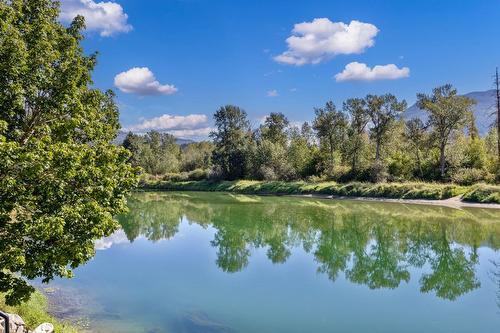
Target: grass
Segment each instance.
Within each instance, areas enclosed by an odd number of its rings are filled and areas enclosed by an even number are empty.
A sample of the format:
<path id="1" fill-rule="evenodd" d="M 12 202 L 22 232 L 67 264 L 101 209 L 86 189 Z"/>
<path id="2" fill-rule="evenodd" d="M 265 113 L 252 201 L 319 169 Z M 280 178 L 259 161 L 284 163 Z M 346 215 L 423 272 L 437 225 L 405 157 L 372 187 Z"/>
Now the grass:
<path id="1" fill-rule="evenodd" d="M 229 181 L 221 181 L 217 182 L 213 181 L 204 180 L 202 181 L 186 181 L 182 182 L 160 181 L 153 181 L 145 182 L 141 185 L 145 189 L 168 190 L 207 191 L 217 191 L 232 192 L 250 194 L 321 194 L 337 196 L 356 197 L 394 198 L 399 199 L 424 199 L 441 200 L 469 193 L 472 188 L 453 184 L 422 183 L 418 182 L 408 183 L 379 183 L 379 184 L 356 182 L 344 184 L 333 182 L 327 182 L 311 183 L 299 181 L 295 182 L 271 181 L 253 181 L 249 180 Z M 500 196 L 499 187 L 493 195 Z"/>
<path id="2" fill-rule="evenodd" d="M 473 186 L 472 186 L 468 192 L 464 194 L 463 199 L 465 201 L 471 202 L 490 203 L 496 203 L 500 204 L 500 186 L 489 185 L 485 184 L 478 184 Z"/>
<path id="3" fill-rule="evenodd" d="M 35 291 L 28 302 L 26 302 L 18 306 L 8 306 L 5 304 L 5 300 L 2 294 L 0 294 L 0 309 L 5 312 L 17 314 L 22 317 L 25 323 L 30 330 L 34 330 L 39 325 L 45 322 L 48 322 L 53 324 L 55 328 L 55 332 L 62 333 L 79 333 L 80 331 L 76 328 L 70 325 L 63 323 L 55 318 L 48 314 L 48 301 L 46 296 L 39 291 Z"/>

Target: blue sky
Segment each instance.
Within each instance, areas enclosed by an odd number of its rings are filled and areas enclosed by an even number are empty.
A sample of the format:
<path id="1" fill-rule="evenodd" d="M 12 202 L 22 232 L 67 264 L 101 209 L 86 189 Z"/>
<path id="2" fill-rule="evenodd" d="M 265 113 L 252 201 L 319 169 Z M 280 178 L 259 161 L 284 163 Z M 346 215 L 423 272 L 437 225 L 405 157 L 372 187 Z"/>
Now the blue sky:
<path id="1" fill-rule="evenodd" d="M 491 88 L 491 76 L 496 66 L 500 64 L 500 44 L 496 35 L 500 32 L 500 0 L 462 1 L 431 0 L 407 1 L 291 1 L 125 0 L 102 2 L 98 0 L 62 0 L 62 20 L 67 21 L 77 13 L 83 14 L 89 22 L 84 48 L 88 52 L 99 51 L 99 62 L 94 74 L 95 86 L 116 91 L 123 128 L 141 131 L 154 128 L 170 132 L 179 136 L 199 138 L 205 136 L 212 124 L 211 116 L 218 107 L 227 104 L 235 104 L 245 109 L 254 124 L 271 112 L 282 112 L 292 121 L 310 121 L 313 117 L 313 109 L 332 99 L 338 107 L 347 98 L 389 92 L 413 104 L 417 92 L 429 92 L 434 86 L 450 82 L 463 93 Z"/>

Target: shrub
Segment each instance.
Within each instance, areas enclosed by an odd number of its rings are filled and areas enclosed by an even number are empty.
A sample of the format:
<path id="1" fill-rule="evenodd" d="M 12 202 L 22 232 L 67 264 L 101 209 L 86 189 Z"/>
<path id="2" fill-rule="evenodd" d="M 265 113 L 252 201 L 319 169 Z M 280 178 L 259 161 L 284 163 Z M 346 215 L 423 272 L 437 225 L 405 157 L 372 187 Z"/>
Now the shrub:
<path id="1" fill-rule="evenodd" d="M 468 192 L 463 195 L 462 199 L 469 202 L 490 203 L 500 203 L 500 186 L 496 186 L 483 184 L 479 184 L 472 187 Z"/>
<path id="2" fill-rule="evenodd" d="M 208 179 L 209 174 L 208 170 L 198 169 L 196 169 L 189 172 L 188 173 L 188 180 L 201 180 Z"/>
<path id="3" fill-rule="evenodd" d="M 451 177 L 451 179 L 454 183 L 462 185 L 472 185 L 481 182 L 491 182 L 494 180 L 494 176 L 485 170 L 481 169 L 469 168 L 460 168 L 455 171 Z"/>
<path id="4" fill-rule="evenodd" d="M 370 170 L 370 174 L 371 180 L 374 183 L 378 183 L 387 181 L 388 175 L 386 168 L 382 163 L 378 162 L 377 162 L 372 165 L 372 166 Z"/>
<path id="5" fill-rule="evenodd" d="M 344 181 L 348 179 L 349 179 L 351 168 L 347 166 L 340 165 L 336 165 L 331 169 L 329 178 L 332 180 L 339 181 Z"/>
<path id="6" fill-rule="evenodd" d="M 192 181 L 197 181 L 207 179 L 209 176 L 209 172 L 206 170 L 199 169 L 195 169 L 195 170 L 189 172 L 173 173 L 168 173 L 164 175 L 162 180 L 167 181 L 175 182 Z"/>

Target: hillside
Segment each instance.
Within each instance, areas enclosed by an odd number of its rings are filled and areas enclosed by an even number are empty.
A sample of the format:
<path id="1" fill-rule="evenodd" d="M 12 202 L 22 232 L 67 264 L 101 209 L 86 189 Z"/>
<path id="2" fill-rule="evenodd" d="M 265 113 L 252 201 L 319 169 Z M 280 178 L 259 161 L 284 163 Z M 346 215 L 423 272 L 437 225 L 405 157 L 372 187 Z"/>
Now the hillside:
<path id="1" fill-rule="evenodd" d="M 494 90 L 471 92 L 464 95 L 465 96 L 475 100 L 477 104 L 474 107 L 474 113 L 476 120 L 477 125 L 480 135 L 485 135 L 495 120 L 494 112 L 495 100 Z M 427 117 L 425 112 L 421 110 L 414 103 L 405 113 L 405 118 L 409 119 L 417 117 L 425 121 Z"/>

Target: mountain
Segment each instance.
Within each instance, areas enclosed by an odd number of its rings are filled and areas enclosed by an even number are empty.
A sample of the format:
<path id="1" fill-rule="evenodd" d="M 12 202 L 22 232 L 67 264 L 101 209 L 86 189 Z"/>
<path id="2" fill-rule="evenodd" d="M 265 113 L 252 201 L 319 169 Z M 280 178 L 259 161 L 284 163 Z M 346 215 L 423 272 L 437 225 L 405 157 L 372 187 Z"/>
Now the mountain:
<path id="1" fill-rule="evenodd" d="M 121 145 L 125 139 L 127 135 L 127 132 L 119 131 L 117 136 L 113 141 L 112 143 L 117 145 Z M 196 142 L 193 140 L 181 138 L 176 138 L 176 142 L 177 144 L 183 146 L 192 143 Z"/>
<path id="2" fill-rule="evenodd" d="M 463 96 L 476 100 L 476 104 L 473 108 L 474 113 L 478 130 L 481 136 L 486 135 L 495 120 L 494 110 L 495 104 L 496 106 L 494 90 L 485 91 L 471 92 Z M 419 118 L 426 122 L 427 117 L 426 113 L 418 108 L 416 104 L 414 104 L 406 110 L 404 116 L 406 119 Z"/>

